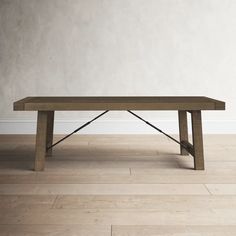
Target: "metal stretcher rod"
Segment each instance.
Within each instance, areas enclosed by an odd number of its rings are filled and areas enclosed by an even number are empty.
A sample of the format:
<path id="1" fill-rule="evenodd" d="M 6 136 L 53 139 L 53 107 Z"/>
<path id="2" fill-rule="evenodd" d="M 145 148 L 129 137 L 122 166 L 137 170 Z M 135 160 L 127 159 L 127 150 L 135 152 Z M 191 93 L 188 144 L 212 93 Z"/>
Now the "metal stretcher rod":
<path id="1" fill-rule="evenodd" d="M 47 146 L 47 150 L 51 149 L 52 148 L 63 141 L 79 131 L 87 126 L 94 121 L 108 112 L 110 111 L 108 110 L 105 111 L 94 118 L 81 126 L 72 132 L 61 139 L 52 145 L 48 147 Z"/>
<path id="2" fill-rule="evenodd" d="M 148 125 L 150 126 L 159 132 L 163 134 L 178 144 L 182 147 L 189 152 L 188 147 L 186 146 L 182 143 L 177 140 L 163 131 L 147 121 L 133 112 L 129 110 L 127 110 L 129 113 L 136 117 L 144 122 Z"/>

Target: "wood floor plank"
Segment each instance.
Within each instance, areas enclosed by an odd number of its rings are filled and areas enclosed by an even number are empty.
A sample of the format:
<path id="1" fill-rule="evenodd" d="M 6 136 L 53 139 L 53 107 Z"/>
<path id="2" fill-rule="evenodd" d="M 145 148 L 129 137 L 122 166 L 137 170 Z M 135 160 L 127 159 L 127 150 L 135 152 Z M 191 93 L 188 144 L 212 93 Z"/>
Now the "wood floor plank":
<path id="1" fill-rule="evenodd" d="M 55 224 L 70 225 L 74 224 L 107 225 L 220 225 L 236 225 L 236 210 L 216 210 L 192 209 L 192 211 L 160 211 L 153 209 L 146 210 L 132 209 L 90 209 L 26 209 L 12 209 L 7 211 L 3 210 L 0 219 L 1 224 L 41 224 Z"/>
<path id="2" fill-rule="evenodd" d="M 206 186 L 211 194 L 216 195 L 236 195 L 236 184 L 206 184 Z"/>
<path id="3" fill-rule="evenodd" d="M 1 173 L 3 174 L 0 174 L 0 184 L 11 183 L 16 183 L 20 184 L 29 183 L 36 183 L 36 177 L 35 173 L 25 174 L 21 174 L 19 175 L 15 174 L 11 174 L 5 173 L 6 174 Z"/>
<path id="4" fill-rule="evenodd" d="M 0 175 L 0 184 L 28 184 L 32 183 L 45 184 L 91 184 L 89 183 L 98 184 L 103 184 L 101 183 L 108 184 L 122 183 L 126 184 L 132 181 L 129 181 L 130 177 L 130 173 L 126 174 L 109 174 L 111 175 L 103 174 L 105 175 L 100 174 L 96 175 L 96 174 L 92 175 L 72 174 L 69 173 L 65 174 L 65 173 L 60 175 L 59 173 L 53 174 L 54 173 L 48 174 L 45 173 L 44 175 L 42 174 L 37 175 L 35 178 L 29 177 L 26 175 Z M 131 182 L 135 183 L 135 181 Z"/>
<path id="5" fill-rule="evenodd" d="M 164 195 L 168 194 L 183 195 L 209 195 L 209 193 L 205 186 L 201 184 L 115 184 L 117 185 L 109 184 L 23 184 L 0 184 L 0 195 L 16 195 L 39 194 L 37 195 L 46 194 L 58 195 L 75 194 L 79 194 L 83 195 L 92 194 L 92 195 L 105 194 L 109 195 L 114 194 L 120 195 L 133 194 L 140 195 L 144 194 L 149 195 Z"/>
<path id="6" fill-rule="evenodd" d="M 165 161 L 148 161 L 150 160 L 145 161 L 145 157 L 143 157 L 144 161 L 134 161 L 136 160 L 130 161 L 131 160 L 123 161 L 93 161 L 83 161 L 71 160 L 73 161 L 58 160 L 54 159 L 53 161 L 49 161 L 48 164 L 48 169 L 52 170 L 56 169 L 55 166 L 62 171 L 68 169 L 73 170 L 75 169 L 80 170 L 85 168 L 87 169 L 91 168 L 96 169 L 104 169 L 125 168 L 123 169 L 130 168 L 145 168 L 143 167 L 150 168 L 178 168 L 178 163 L 172 159 L 173 160 Z"/>
<path id="7" fill-rule="evenodd" d="M 118 226 L 114 225 L 113 227 L 112 225 L 112 236 L 158 236 L 211 236 L 229 236 L 236 235 L 236 226 L 200 226 L 202 225 L 196 226 L 144 226 L 146 225 L 140 226 Z"/>
<path id="8" fill-rule="evenodd" d="M 158 173 L 160 176 L 160 174 L 167 175 L 173 175 L 177 176 L 178 174 L 182 174 L 191 176 L 198 175 L 198 176 L 203 175 L 207 176 L 208 175 L 220 175 L 224 176 L 226 175 L 235 176 L 236 171 L 236 167 L 232 166 L 233 167 L 223 168 L 221 169 L 209 166 L 208 167 L 206 170 L 202 171 L 193 171 L 193 166 L 191 162 L 191 168 L 190 166 L 186 167 L 181 167 L 176 169 L 172 169 L 170 172 L 170 169 L 149 168 L 131 168 L 131 173 L 134 175 L 154 175 Z"/>
<path id="9" fill-rule="evenodd" d="M 104 166 L 98 164 L 86 162 L 76 161 L 69 162 L 69 161 L 55 161 L 46 161 L 47 165 L 44 172 L 40 173 L 43 175 L 47 174 L 48 173 L 53 174 L 60 173 L 60 175 L 67 174 L 93 174 L 91 175 L 100 174 L 128 174 L 130 173 L 129 166 L 127 166 L 123 165 L 119 167 L 109 167 L 109 164 Z M 33 167 L 34 163 L 31 161 L 32 162 L 18 161 L 1 161 L 0 164 L 0 178 L 2 174 L 3 175 L 7 174 L 18 175 L 24 175 L 29 174 L 34 175 L 39 174 L 33 171 Z M 151 164 L 147 164 L 147 166 L 151 166 Z M 164 166 L 164 164 L 161 165 Z"/>
<path id="10" fill-rule="evenodd" d="M 123 174 L 105 175 L 63 175 L 64 176 L 58 175 L 38 175 L 36 178 L 36 183 L 102 183 L 107 184 L 105 183 L 116 184 L 192 184 L 196 183 L 200 184 L 209 183 L 236 183 L 236 173 L 233 175 L 226 174 L 222 175 L 218 174 L 206 175 L 198 175 L 180 174 L 174 175 L 162 174 L 158 174 L 158 172 L 153 175 L 133 175 L 131 171 L 131 175 L 127 174 L 127 175 Z"/>
<path id="11" fill-rule="evenodd" d="M 48 209 L 52 208 L 54 203 L 56 199 L 56 194 L 55 196 L 51 195 L 5 195 L 0 195 L 0 209 L 10 209 L 14 208 L 15 209 L 22 209 L 22 208 L 26 209 L 37 208 L 41 209 L 43 208 Z"/>
<path id="12" fill-rule="evenodd" d="M 54 208 L 61 209 L 153 209 L 161 211 L 191 211 L 193 208 L 202 210 L 203 209 L 213 210 L 218 209 L 236 209 L 236 196 L 229 196 L 225 195 L 221 196 L 214 196 L 194 195 L 196 196 L 182 195 L 179 196 L 175 195 L 150 195 L 119 195 L 104 195 L 100 196 L 82 195 L 62 195 L 57 197 L 56 202 L 55 200 Z"/>
<path id="13" fill-rule="evenodd" d="M 130 173 L 126 174 L 98 174 L 98 175 L 75 174 L 65 173 L 61 174 L 55 173 L 40 174 L 35 176 L 33 175 L 15 175 L 5 174 L 0 175 L 0 184 L 57 184 L 205 184 L 209 183 L 220 184 L 226 183 L 224 184 L 236 184 L 236 173 L 231 175 L 226 173 L 224 174 L 210 174 L 202 175 L 178 174 L 174 175 L 162 174 L 158 174 L 158 172 L 154 174 L 134 174 L 130 175 Z"/>
<path id="14" fill-rule="evenodd" d="M 42 225 L 0 225 L 0 236 L 54 236 L 96 236 L 111 236 L 111 226 L 109 225 L 105 226 L 87 225 L 62 225 L 64 224 L 58 225 L 49 225 L 46 224 Z"/>

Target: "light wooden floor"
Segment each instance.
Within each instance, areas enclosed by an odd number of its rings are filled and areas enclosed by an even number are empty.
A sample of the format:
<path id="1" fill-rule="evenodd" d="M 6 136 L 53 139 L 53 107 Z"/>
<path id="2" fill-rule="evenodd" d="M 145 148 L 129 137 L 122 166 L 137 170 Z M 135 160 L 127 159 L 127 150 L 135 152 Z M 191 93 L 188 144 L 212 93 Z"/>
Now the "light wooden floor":
<path id="1" fill-rule="evenodd" d="M 34 136 L 16 136 L 0 136 L 0 235 L 20 235 L 94 236 L 152 236 L 156 235 L 167 236 L 221 236 L 236 235 L 236 135 L 209 135 L 204 137 L 206 169 L 205 171 L 194 171 L 192 156 L 178 156 L 179 148 L 176 144 L 164 137 L 157 135 L 147 135 L 85 136 L 75 136 L 64 143 L 55 148 L 53 157 L 47 159 L 45 172 L 33 172 L 34 142 Z"/>

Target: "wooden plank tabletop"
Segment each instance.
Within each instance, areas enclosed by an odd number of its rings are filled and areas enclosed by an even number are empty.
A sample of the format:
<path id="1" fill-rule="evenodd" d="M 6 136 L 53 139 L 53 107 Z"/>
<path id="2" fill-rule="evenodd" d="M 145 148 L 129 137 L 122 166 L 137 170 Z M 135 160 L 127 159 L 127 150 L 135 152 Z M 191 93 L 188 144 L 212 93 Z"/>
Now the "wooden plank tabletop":
<path id="1" fill-rule="evenodd" d="M 191 97 L 184 96 L 180 97 L 171 96 L 167 97 L 163 96 L 123 96 L 121 97 L 116 96 L 112 97 L 27 97 L 21 100 L 14 102 L 14 110 L 19 111 L 34 111 L 65 110 L 225 110 L 225 102 L 206 97 L 201 96 Z"/>

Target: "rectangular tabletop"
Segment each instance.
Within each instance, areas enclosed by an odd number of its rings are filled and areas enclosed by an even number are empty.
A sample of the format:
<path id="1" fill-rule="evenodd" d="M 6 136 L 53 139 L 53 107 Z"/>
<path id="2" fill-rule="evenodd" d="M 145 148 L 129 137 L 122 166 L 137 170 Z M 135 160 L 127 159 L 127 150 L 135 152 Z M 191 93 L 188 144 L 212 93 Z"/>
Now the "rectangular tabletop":
<path id="1" fill-rule="evenodd" d="M 201 96 L 193 97 L 181 97 L 145 96 L 126 97 L 122 96 L 122 97 L 115 96 L 113 97 L 28 97 L 18 101 L 14 102 L 14 110 L 23 111 L 47 111 L 56 110 L 60 111 L 67 110 L 130 110 L 225 110 L 225 103 L 221 101 L 206 97 Z"/>

